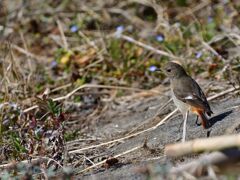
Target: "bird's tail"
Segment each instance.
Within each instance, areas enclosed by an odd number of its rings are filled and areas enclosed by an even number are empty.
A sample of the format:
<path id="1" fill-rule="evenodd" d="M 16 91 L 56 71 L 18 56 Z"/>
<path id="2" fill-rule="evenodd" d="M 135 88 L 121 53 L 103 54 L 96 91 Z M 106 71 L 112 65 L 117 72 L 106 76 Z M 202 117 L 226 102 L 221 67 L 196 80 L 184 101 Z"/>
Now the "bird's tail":
<path id="1" fill-rule="evenodd" d="M 209 124 L 208 118 L 207 117 L 204 112 L 198 112 L 198 114 L 201 120 L 201 123 L 204 129 L 205 128 L 206 129 Z"/>

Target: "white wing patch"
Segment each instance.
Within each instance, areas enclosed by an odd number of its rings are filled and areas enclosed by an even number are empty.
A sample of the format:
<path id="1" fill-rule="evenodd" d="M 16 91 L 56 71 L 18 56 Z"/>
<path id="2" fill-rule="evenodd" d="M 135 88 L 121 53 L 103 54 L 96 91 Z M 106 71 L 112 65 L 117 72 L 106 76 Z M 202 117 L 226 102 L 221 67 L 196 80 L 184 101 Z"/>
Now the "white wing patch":
<path id="1" fill-rule="evenodd" d="M 183 99 L 190 100 L 194 99 L 195 98 L 191 95 L 187 96 Z"/>

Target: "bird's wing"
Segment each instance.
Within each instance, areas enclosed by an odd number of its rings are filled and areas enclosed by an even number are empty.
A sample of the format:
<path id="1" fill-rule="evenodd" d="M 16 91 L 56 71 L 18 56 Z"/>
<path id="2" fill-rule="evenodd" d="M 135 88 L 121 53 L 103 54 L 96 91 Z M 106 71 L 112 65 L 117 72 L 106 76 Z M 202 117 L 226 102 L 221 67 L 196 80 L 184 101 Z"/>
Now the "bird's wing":
<path id="1" fill-rule="evenodd" d="M 204 110 L 209 114 L 213 113 L 212 112 L 209 105 L 207 100 L 203 92 L 195 80 L 188 76 L 189 77 L 182 78 L 177 80 L 179 81 L 176 82 L 176 86 L 174 86 L 173 91 L 176 97 L 180 100 L 190 105 Z M 181 85 L 185 84 L 184 85 L 184 86 Z"/>

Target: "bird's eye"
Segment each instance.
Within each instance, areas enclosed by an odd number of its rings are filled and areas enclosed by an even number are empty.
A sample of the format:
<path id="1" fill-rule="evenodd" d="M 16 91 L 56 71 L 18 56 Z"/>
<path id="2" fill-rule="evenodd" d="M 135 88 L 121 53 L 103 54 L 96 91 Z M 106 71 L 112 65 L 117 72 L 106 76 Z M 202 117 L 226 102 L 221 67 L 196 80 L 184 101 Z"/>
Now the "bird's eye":
<path id="1" fill-rule="evenodd" d="M 167 72 L 171 72 L 171 69 L 167 69 Z"/>

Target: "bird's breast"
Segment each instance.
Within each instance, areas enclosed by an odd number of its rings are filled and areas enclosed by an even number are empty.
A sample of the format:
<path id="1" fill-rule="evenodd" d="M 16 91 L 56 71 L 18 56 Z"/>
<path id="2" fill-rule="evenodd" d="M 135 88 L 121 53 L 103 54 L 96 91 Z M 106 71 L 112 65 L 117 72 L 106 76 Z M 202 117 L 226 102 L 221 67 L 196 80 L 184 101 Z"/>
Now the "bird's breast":
<path id="1" fill-rule="evenodd" d="M 172 100 L 173 98 L 174 103 L 177 107 L 180 112 L 184 115 L 185 115 L 185 113 L 189 110 L 190 106 L 177 98 L 174 93 L 172 88 L 171 87 Z"/>

